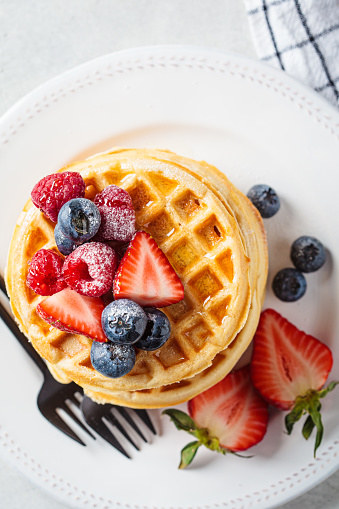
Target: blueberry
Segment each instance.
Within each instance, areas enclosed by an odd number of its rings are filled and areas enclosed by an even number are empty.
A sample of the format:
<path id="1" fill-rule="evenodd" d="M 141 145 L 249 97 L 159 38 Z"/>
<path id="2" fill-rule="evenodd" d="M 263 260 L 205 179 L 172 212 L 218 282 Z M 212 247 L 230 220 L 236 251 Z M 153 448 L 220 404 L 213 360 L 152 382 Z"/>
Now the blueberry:
<path id="1" fill-rule="evenodd" d="M 143 350 L 152 351 L 157 349 L 164 345 L 164 344 L 170 336 L 171 328 L 169 320 L 163 312 L 156 308 L 144 308 L 148 321 L 145 332 L 139 341 L 137 342 L 136 347 Z"/>
<path id="2" fill-rule="evenodd" d="M 147 318 L 146 314 L 140 305 L 133 301 L 126 299 L 119 299 L 112 302 L 103 310 L 101 319 L 104 332 L 107 338 L 111 341 L 121 344 L 132 344 L 139 340 L 145 331 L 147 323 Z"/>
<path id="3" fill-rule="evenodd" d="M 69 201 L 62 206 L 58 215 L 58 222 L 60 230 L 64 235 L 78 244 L 82 244 L 90 239 L 98 232 L 101 222 L 101 216 L 99 210 L 93 202 L 84 198 L 76 198 Z"/>
<path id="4" fill-rule="evenodd" d="M 77 244 L 73 241 L 65 236 L 61 231 L 59 226 L 57 222 L 54 231 L 54 235 L 56 244 L 60 252 L 64 255 L 68 255 L 73 252 L 74 249 L 78 247 L 78 244 Z"/>
<path id="5" fill-rule="evenodd" d="M 302 272 L 307 273 L 316 271 L 324 264 L 326 256 L 324 246 L 316 238 L 308 236 L 302 236 L 293 242 L 290 255 L 293 263 L 298 270 Z"/>
<path id="6" fill-rule="evenodd" d="M 97 341 L 93 341 L 90 356 L 93 368 L 106 377 L 115 378 L 122 377 L 131 371 L 135 364 L 136 356 L 134 347 L 130 345 L 119 345 L 111 342 L 103 343 Z"/>
<path id="7" fill-rule="evenodd" d="M 284 268 L 277 273 L 273 280 L 272 287 L 275 294 L 280 300 L 287 302 L 291 302 L 295 301 L 299 299 L 305 294 L 306 288 L 306 282 L 305 278 L 301 272 L 293 268 Z"/>
<path id="8" fill-rule="evenodd" d="M 251 188 L 248 193 L 247 196 L 253 204 L 258 210 L 263 218 L 269 218 L 278 212 L 280 206 L 280 202 L 278 197 L 275 191 L 267 185 L 261 184 L 260 185 L 256 185 Z"/>

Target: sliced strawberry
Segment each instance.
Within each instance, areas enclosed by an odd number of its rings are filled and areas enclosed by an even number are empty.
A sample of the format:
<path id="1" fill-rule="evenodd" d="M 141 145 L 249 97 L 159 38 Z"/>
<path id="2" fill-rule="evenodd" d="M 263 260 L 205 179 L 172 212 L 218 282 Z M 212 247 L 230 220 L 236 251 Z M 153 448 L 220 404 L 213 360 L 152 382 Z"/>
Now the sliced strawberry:
<path id="1" fill-rule="evenodd" d="M 192 461 L 199 446 L 203 445 L 220 453 L 243 451 L 253 446 L 262 440 L 266 432 L 268 421 L 268 405 L 253 387 L 250 377 L 249 365 L 231 373 L 214 386 L 194 398 L 188 402 L 188 410 L 190 417 L 180 411 L 172 409 L 164 411 L 171 417 L 178 429 L 183 429 L 195 436 L 198 440 L 189 444 L 182 451 L 181 462 L 179 468 L 184 468 Z"/>
<path id="2" fill-rule="evenodd" d="M 263 396 L 272 404 L 284 410 L 290 409 L 298 396 L 305 395 L 309 389 L 318 390 L 324 385 L 331 370 L 333 361 L 331 352 L 328 347 L 315 338 L 301 331 L 275 311 L 270 308 L 263 312 L 253 341 L 252 372 L 253 383 Z"/>
<path id="3" fill-rule="evenodd" d="M 163 307 L 181 301 L 184 296 L 184 291 L 182 283 L 167 259 L 154 240 L 149 234 L 143 231 L 139 231 L 134 236 L 124 256 L 121 261 L 115 276 L 113 287 L 114 295 L 115 299 L 125 298 L 133 300 L 142 306 L 155 307 Z"/>
<path id="4" fill-rule="evenodd" d="M 320 443 L 323 430 L 320 413 L 321 404 L 319 400 L 335 387 L 336 382 L 331 383 L 326 389 L 320 389 L 324 386 L 332 367 L 333 361 L 330 349 L 317 339 L 301 331 L 275 311 L 267 308 L 261 315 L 260 321 L 253 342 L 253 351 L 251 365 L 251 374 L 253 382 L 264 398 L 272 404 L 283 410 L 292 410 L 285 418 L 286 430 L 291 433 L 293 426 L 305 413 L 309 413 L 303 429 L 303 434 L 305 438 L 309 437 L 315 425 L 318 431 L 316 441 L 315 452 Z"/>
<path id="5" fill-rule="evenodd" d="M 37 307 L 37 312 L 40 317 L 48 323 L 57 328 L 63 331 L 72 333 L 81 334 L 100 342 L 107 342 L 107 339 L 102 329 L 101 322 L 101 315 L 105 306 L 100 298 L 89 297 L 81 295 L 71 289 L 67 288 L 42 301 Z"/>
<path id="6" fill-rule="evenodd" d="M 194 398 L 188 402 L 188 410 L 189 414 L 198 426 L 209 430 L 210 435 L 218 438 L 221 446 L 231 451 L 240 451 L 245 450 L 261 441 L 266 431 L 268 416 L 267 405 L 251 384 L 249 367 L 247 366 L 239 370 L 232 372 L 221 381 L 209 389 Z"/>

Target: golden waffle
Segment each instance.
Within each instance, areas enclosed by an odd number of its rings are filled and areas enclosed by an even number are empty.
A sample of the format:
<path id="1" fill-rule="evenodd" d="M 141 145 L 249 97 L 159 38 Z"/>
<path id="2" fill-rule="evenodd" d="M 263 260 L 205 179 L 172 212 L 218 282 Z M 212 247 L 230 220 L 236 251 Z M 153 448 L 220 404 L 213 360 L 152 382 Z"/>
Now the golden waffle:
<path id="1" fill-rule="evenodd" d="M 192 165 L 192 161 L 172 155 L 170 159 L 165 151 L 115 150 L 65 167 L 61 171 L 79 171 L 86 182 L 86 196 L 91 199 L 107 185 L 116 184 L 128 191 L 131 195 L 136 214 L 138 228 L 150 232 L 166 255 L 182 280 L 185 290 L 184 302 L 164 309 L 171 322 L 172 328 L 171 337 L 163 347 L 155 352 L 138 351 L 135 368 L 127 375 L 118 379 L 111 379 L 103 376 L 92 368 L 90 360 L 91 340 L 83 336 L 66 333 L 52 327 L 36 315 L 36 306 L 44 297 L 38 296 L 27 287 L 25 283 L 29 261 L 37 250 L 43 248 L 55 248 L 53 231 L 54 225 L 41 214 L 29 201 L 22 212 L 14 232 L 9 255 L 6 276 L 13 311 L 23 332 L 27 335 L 40 355 L 71 379 L 86 389 L 106 392 L 144 390 L 174 383 L 193 376 L 209 366 L 217 353 L 226 348 L 246 323 L 251 299 L 249 281 L 249 262 L 244 250 L 243 239 L 230 207 L 226 207 L 211 190 L 185 169 L 185 164 Z"/>
<path id="2" fill-rule="evenodd" d="M 212 365 L 200 373 L 189 379 L 182 380 L 181 382 L 157 388 L 137 391 L 111 393 L 109 394 L 86 390 L 86 394 L 96 401 L 102 403 L 107 402 L 137 408 L 156 408 L 175 405 L 188 400 L 220 381 L 234 366 L 248 346 L 251 341 L 257 326 L 264 297 L 268 266 L 266 235 L 260 215 L 247 198 L 229 182 L 227 178 L 215 168 L 205 163 L 194 163 L 195 176 L 208 179 L 205 183 L 216 193 L 225 204 L 230 204 L 243 235 L 245 244 L 250 260 L 250 281 L 252 292 L 252 300 L 247 322 L 235 339 L 228 347 L 216 355 L 212 362 Z M 173 157 L 169 152 L 166 157 Z"/>

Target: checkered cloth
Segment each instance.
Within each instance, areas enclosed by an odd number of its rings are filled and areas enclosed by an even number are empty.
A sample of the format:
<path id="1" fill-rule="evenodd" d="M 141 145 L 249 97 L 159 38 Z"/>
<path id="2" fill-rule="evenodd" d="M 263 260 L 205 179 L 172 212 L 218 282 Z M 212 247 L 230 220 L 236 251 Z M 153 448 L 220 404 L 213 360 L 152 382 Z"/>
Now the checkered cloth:
<path id="1" fill-rule="evenodd" d="M 282 69 L 288 73 L 316 90 L 333 103 L 338 105 L 339 93 L 339 0 L 245 0 L 252 35 L 259 56 L 262 60 Z"/>

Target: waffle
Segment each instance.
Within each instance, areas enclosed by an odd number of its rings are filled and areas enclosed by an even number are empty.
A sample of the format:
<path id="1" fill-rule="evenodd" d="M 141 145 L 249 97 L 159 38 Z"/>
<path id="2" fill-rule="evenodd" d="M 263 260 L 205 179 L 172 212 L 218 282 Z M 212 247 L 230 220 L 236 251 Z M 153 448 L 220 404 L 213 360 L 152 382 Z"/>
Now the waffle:
<path id="1" fill-rule="evenodd" d="M 250 343 L 255 332 L 259 319 L 261 309 L 264 298 L 268 266 L 268 262 L 266 236 L 261 217 L 250 201 L 231 184 L 226 177 L 215 168 L 205 163 L 195 163 L 190 170 L 198 178 L 202 179 L 226 206 L 230 204 L 243 236 L 247 252 L 250 258 L 250 280 L 252 300 L 248 318 L 244 327 L 230 345 L 225 349 L 217 354 L 213 360 L 212 365 L 200 373 L 189 379 L 182 380 L 181 382 L 153 389 L 127 392 L 105 393 L 96 392 L 89 390 L 85 391 L 88 396 L 100 403 L 107 402 L 137 408 L 160 408 L 175 405 L 186 401 L 212 386 L 226 376 L 229 371 L 233 368 Z M 166 157 L 173 157 L 170 153 Z"/>
<path id="2" fill-rule="evenodd" d="M 28 201 L 16 225 L 10 249 L 6 274 L 6 281 L 13 311 L 20 326 L 40 355 L 58 371 L 86 389 L 109 394 L 118 391 L 147 390 L 175 383 L 190 378 L 210 366 L 215 356 L 229 345 L 245 325 L 251 304 L 250 265 L 243 236 L 229 204 L 225 205 L 212 190 L 193 174 L 194 162 L 161 151 L 115 150 L 65 167 L 61 171 L 76 171 L 81 173 L 86 183 L 86 196 L 91 199 L 107 185 L 116 184 L 130 192 L 136 213 L 137 227 L 150 232 L 168 258 L 181 279 L 185 289 L 185 299 L 180 303 L 163 309 L 171 321 L 172 333 L 167 343 L 156 352 L 137 351 L 137 363 L 130 373 L 118 379 L 107 378 L 94 370 L 90 361 L 91 340 L 83 336 L 66 333 L 52 327 L 37 316 L 36 307 L 43 297 L 38 296 L 25 285 L 28 263 L 38 249 L 55 249 L 53 225 Z"/>

